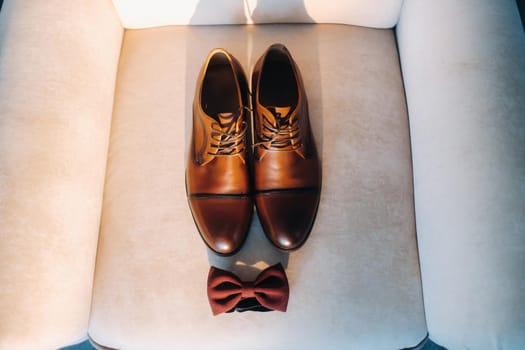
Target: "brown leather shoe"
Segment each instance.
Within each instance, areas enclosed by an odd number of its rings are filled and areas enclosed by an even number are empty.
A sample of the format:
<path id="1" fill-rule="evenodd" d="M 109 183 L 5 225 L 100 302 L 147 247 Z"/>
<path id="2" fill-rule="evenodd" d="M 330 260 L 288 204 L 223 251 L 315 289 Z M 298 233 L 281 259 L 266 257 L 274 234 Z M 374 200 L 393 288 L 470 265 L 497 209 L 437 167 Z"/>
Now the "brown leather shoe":
<path id="1" fill-rule="evenodd" d="M 298 68 L 286 47 L 280 44 L 275 44 L 270 47 L 255 65 L 252 77 L 252 104 L 254 113 L 253 158 L 255 197 L 257 212 L 266 235 L 273 244 L 279 248 L 289 250 L 298 248 L 305 242 L 311 230 L 316 214 L 320 196 L 321 180 L 321 167 L 314 140 L 310 128 L 306 95 L 301 76 Z"/>
<path id="2" fill-rule="evenodd" d="M 240 248 L 246 237 L 253 211 L 253 200 L 251 194 L 251 183 L 247 159 L 248 145 L 248 129 L 247 110 L 249 106 L 249 96 L 246 78 L 241 66 L 233 56 L 223 49 L 214 49 L 209 54 L 199 75 L 193 106 L 193 126 L 186 175 L 186 189 L 190 208 L 195 222 L 201 236 L 210 249 L 221 255 L 229 255 L 234 253 Z"/>

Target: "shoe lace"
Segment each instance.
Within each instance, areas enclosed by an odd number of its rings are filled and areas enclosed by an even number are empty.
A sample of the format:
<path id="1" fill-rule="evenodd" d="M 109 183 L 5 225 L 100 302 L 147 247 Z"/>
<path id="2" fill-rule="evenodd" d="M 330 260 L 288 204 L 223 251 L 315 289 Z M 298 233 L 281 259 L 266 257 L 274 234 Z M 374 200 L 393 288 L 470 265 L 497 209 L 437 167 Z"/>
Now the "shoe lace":
<path id="1" fill-rule="evenodd" d="M 255 146 L 260 145 L 267 150 L 271 149 L 273 150 L 286 151 L 295 150 L 301 147 L 301 138 L 299 122 L 297 118 L 292 118 L 292 109 L 284 116 L 274 107 L 270 107 L 267 109 L 271 112 L 273 121 L 269 119 L 266 115 L 263 115 L 262 131 L 260 135 L 261 141 L 253 145 Z"/>
<path id="2" fill-rule="evenodd" d="M 208 152 L 209 155 L 218 156 L 232 156 L 240 153 L 245 150 L 245 137 L 247 130 L 246 122 L 242 121 L 240 127 L 237 125 L 240 113 L 219 113 L 219 121 L 212 122 L 211 127 L 212 128 L 210 142 L 211 151 Z"/>

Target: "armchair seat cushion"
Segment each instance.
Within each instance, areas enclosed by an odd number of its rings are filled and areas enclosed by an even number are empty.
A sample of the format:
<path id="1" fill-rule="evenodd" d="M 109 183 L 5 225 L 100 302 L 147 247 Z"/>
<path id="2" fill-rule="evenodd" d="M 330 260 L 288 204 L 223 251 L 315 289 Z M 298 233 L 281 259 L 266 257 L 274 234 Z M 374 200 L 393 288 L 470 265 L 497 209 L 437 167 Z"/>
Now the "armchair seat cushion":
<path id="1" fill-rule="evenodd" d="M 387 349 L 411 347 L 420 342 L 426 335 L 414 220 L 412 173 L 407 112 L 394 31 L 339 25 L 306 25 L 210 26 L 197 27 L 175 26 L 125 31 L 116 88 L 89 333 L 93 341 L 108 347 L 128 349 L 162 348 L 213 349 Z M 196 229 L 187 204 L 184 184 L 185 162 L 191 127 L 191 105 L 198 72 L 209 50 L 222 46 L 239 59 L 249 76 L 253 64 L 269 45 L 280 41 L 288 47 L 300 67 L 306 86 L 314 135 L 322 158 L 323 185 L 318 215 L 310 238 L 300 250 L 289 253 L 279 251 L 268 243 L 255 215 L 247 241 L 239 253 L 231 257 L 219 257 L 207 250 Z M 290 298 L 287 312 L 252 312 L 212 315 L 206 296 L 206 279 L 210 265 L 233 271 L 243 279 L 254 279 L 260 269 L 278 262 L 283 263 L 290 282 Z"/>

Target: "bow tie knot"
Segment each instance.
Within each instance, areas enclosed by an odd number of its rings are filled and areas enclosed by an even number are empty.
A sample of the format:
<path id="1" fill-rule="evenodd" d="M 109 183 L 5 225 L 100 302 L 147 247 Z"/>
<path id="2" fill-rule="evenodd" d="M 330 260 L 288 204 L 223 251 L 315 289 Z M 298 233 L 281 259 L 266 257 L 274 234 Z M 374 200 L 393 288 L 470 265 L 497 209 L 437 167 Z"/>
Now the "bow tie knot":
<path id="1" fill-rule="evenodd" d="M 255 298 L 256 296 L 255 287 L 255 283 L 253 282 L 243 282 L 242 286 L 241 295 L 242 299 L 251 298 Z"/>
<path id="2" fill-rule="evenodd" d="M 208 297 L 211 308 L 214 315 L 233 310 L 240 302 L 250 298 L 256 300 L 261 306 L 270 310 L 286 311 L 289 294 L 289 287 L 286 275 L 281 264 L 276 264 L 262 271 L 258 276 L 255 281 L 241 281 L 237 276 L 230 272 L 211 266 L 208 278 Z"/>

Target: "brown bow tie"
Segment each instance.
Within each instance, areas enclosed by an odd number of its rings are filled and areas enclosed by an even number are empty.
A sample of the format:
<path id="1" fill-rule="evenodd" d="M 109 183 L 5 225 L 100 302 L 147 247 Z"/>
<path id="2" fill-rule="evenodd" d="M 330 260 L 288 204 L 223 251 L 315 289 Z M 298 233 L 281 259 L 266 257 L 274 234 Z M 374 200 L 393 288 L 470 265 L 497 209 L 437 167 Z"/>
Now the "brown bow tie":
<path id="1" fill-rule="evenodd" d="M 242 282 L 237 276 L 230 272 L 212 266 L 209 271 L 207 292 L 210 305 L 214 315 L 233 310 L 242 301 L 253 298 L 263 307 L 271 310 L 286 311 L 289 295 L 289 287 L 287 278 L 284 269 L 280 263 L 263 270 L 253 282 Z"/>

